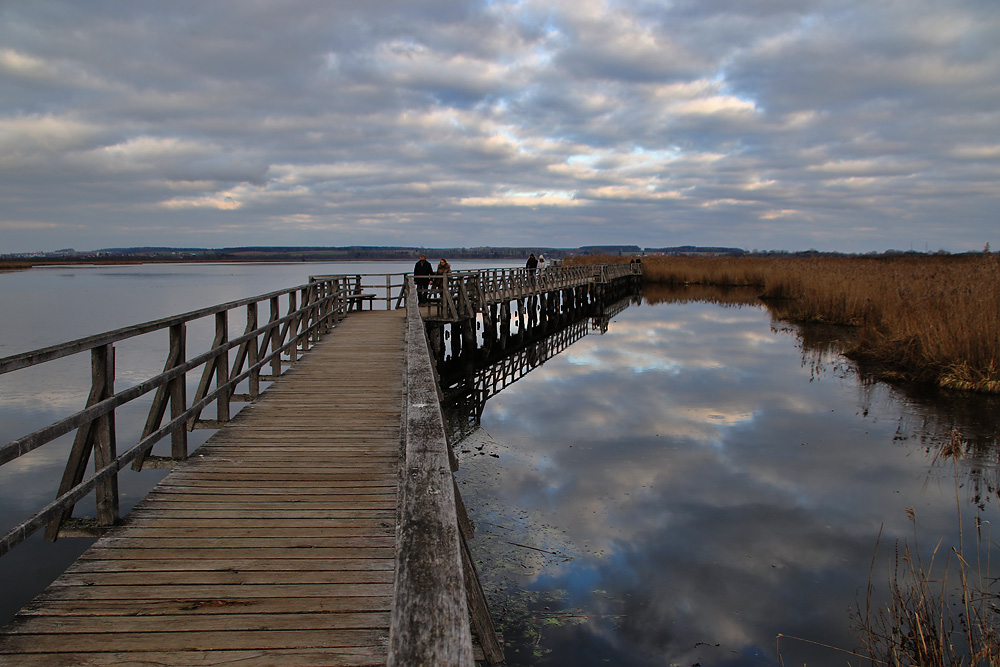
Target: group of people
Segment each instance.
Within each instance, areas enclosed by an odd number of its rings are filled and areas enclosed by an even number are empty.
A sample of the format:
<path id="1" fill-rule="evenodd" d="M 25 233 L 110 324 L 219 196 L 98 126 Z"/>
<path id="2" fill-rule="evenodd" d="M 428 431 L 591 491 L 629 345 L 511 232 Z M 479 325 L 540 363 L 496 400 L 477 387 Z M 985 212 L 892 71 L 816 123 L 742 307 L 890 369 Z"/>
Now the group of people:
<path id="1" fill-rule="evenodd" d="M 526 267 L 530 282 L 533 286 L 535 282 L 536 271 L 539 275 L 544 272 L 547 262 L 543 254 L 540 253 L 538 257 L 535 257 L 534 253 L 531 253 L 526 263 Z"/>
<path id="2" fill-rule="evenodd" d="M 429 283 L 433 275 L 443 275 L 449 273 L 451 269 L 450 264 L 443 258 L 440 259 L 436 272 L 426 258 L 426 255 L 421 254 L 419 259 L 414 266 L 414 280 L 417 286 L 418 298 L 418 303 L 425 303 L 429 301 L 428 292 Z"/>
<path id="3" fill-rule="evenodd" d="M 413 272 L 418 294 L 418 302 L 422 304 L 429 302 L 428 289 L 433 276 L 448 274 L 451 269 L 450 264 L 445 259 L 441 258 L 435 271 L 431 263 L 426 259 L 426 255 L 421 254 L 419 260 L 415 264 Z M 526 267 L 530 282 L 534 286 L 536 274 L 541 274 L 545 269 L 548 263 L 541 252 L 537 258 L 532 252 L 526 262 Z"/>

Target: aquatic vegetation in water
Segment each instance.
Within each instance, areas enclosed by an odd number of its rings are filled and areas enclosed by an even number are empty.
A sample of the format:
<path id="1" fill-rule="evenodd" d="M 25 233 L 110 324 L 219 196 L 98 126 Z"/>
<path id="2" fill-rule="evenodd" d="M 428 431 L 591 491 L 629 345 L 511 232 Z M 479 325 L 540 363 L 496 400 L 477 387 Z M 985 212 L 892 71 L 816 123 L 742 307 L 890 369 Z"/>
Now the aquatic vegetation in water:
<path id="1" fill-rule="evenodd" d="M 957 503 L 959 528 L 958 544 L 943 549 L 941 542 L 934 550 L 929 561 L 925 561 L 918 547 L 916 512 L 911 508 L 906 511 L 914 530 L 913 543 L 896 544 L 893 551 L 892 574 L 888 583 L 888 600 L 884 605 L 872 607 L 873 582 L 869 582 L 865 603 L 854 611 L 854 620 L 866 655 L 873 663 L 893 666 L 920 665 L 927 667 L 961 665 L 1000 665 L 1000 608 L 997 604 L 996 578 L 990 571 L 990 556 L 994 546 L 986 524 L 976 517 L 974 543 L 966 544 L 961 512 L 961 503 Z M 955 462 L 965 449 L 960 434 L 954 431 L 951 441 L 942 449 L 940 455 Z M 959 477 L 955 464 L 955 493 L 959 497 Z"/>

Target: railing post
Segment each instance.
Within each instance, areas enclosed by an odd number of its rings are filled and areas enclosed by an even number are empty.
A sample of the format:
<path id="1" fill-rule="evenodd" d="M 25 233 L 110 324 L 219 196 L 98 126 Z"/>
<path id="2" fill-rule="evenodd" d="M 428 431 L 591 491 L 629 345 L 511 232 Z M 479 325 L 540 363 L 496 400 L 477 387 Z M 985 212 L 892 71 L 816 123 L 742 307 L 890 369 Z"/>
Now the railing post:
<path id="1" fill-rule="evenodd" d="M 247 366 L 252 369 L 248 381 L 248 392 L 251 399 L 258 398 L 260 391 L 260 369 L 255 367 L 259 360 L 257 339 L 255 337 L 247 341 Z M 258 328 L 258 305 L 256 301 L 247 305 L 247 325 L 246 330 L 248 334 Z"/>
<path id="2" fill-rule="evenodd" d="M 230 418 L 230 391 L 224 388 L 229 378 L 229 355 L 227 350 L 218 357 L 215 363 L 216 387 L 222 390 L 217 401 L 217 418 L 219 422 L 227 422 Z M 216 326 L 216 346 L 223 345 L 228 342 L 228 310 L 215 314 Z"/>
<path id="3" fill-rule="evenodd" d="M 77 431 L 56 496 L 61 496 L 82 482 L 92 452 L 96 446 L 102 451 L 95 454 L 95 464 L 98 469 L 102 468 L 101 460 L 108 461 L 116 455 L 107 453 L 115 451 L 115 427 L 113 411 L 83 425 Z M 113 362 L 114 349 L 112 343 L 91 349 L 92 383 L 87 408 L 104 400 L 113 394 L 114 373 Z M 117 518 L 117 476 L 98 485 L 98 520 L 110 519 L 110 526 Z M 45 540 L 55 541 L 64 522 L 72 517 L 73 509 L 71 504 L 60 516 L 50 521 L 46 528 Z"/>
<path id="4" fill-rule="evenodd" d="M 95 420 L 93 428 L 94 446 L 94 460 L 95 472 L 100 470 L 111 463 L 117 457 L 116 442 L 115 412 L 111 411 Z M 100 389 L 100 400 L 107 399 L 114 394 L 115 361 L 114 356 L 114 346 L 110 344 L 92 349 L 92 368 L 93 386 Z M 114 525 L 119 517 L 119 498 L 117 473 L 96 484 L 96 496 L 97 524 L 105 526 Z"/>
<path id="5" fill-rule="evenodd" d="M 289 342 L 295 342 L 288 347 L 289 361 L 293 363 L 298 359 L 298 344 L 296 340 L 300 317 L 296 316 L 289 321 L 286 329 Z M 297 294 L 294 290 L 288 293 L 288 315 L 293 315 L 297 309 Z M 279 345 L 284 344 L 284 338 L 280 336 Z"/>
<path id="6" fill-rule="evenodd" d="M 175 420 L 181 417 L 186 409 L 186 374 L 182 374 L 168 382 L 167 386 L 170 399 L 170 408 L 171 420 Z M 176 355 L 176 367 L 186 362 L 186 323 L 180 323 L 170 327 L 169 332 L 170 346 L 172 353 Z M 186 459 L 188 449 L 187 428 L 182 424 L 175 427 L 171 432 L 171 457 L 178 461 Z"/>
<path id="7" fill-rule="evenodd" d="M 280 354 L 276 353 L 281 344 L 278 341 L 280 330 L 280 326 L 276 323 L 280 318 L 280 305 L 278 296 L 275 296 L 270 299 L 270 310 L 269 321 L 271 324 L 265 337 L 263 343 L 261 350 L 261 357 L 265 356 L 269 344 L 271 354 L 274 354 L 271 361 L 272 377 L 277 377 L 281 375 L 281 361 Z"/>
<path id="8" fill-rule="evenodd" d="M 307 351 L 311 345 L 313 332 L 311 326 L 311 319 L 313 312 L 312 303 L 310 299 L 312 290 L 308 287 L 300 289 L 300 314 L 296 319 L 297 323 L 296 334 L 298 341 L 295 347 L 300 347 L 302 351 Z"/>

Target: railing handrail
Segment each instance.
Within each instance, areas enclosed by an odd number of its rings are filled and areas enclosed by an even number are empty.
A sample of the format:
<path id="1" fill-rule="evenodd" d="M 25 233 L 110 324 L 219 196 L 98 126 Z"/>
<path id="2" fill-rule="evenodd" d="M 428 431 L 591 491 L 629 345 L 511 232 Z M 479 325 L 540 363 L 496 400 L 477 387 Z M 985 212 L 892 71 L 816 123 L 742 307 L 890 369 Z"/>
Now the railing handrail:
<path id="1" fill-rule="evenodd" d="M 108 485 L 104 492 L 99 490 L 98 520 L 104 526 L 117 520 L 118 504 L 116 474 L 129 462 L 138 467 L 154 444 L 170 434 L 174 440 L 173 459 L 187 458 L 187 430 L 194 427 L 203 409 L 214 402 L 219 407 L 219 422 L 229 420 L 229 406 L 235 387 L 249 379 L 251 399 L 259 392 L 260 371 L 269 364 L 274 376 L 280 375 L 282 363 L 294 363 L 301 347 L 305 351 L 342 318 L 348 307 L 349 290 L 342 276 L 232 301 L 148 322 L 5 358 L 4 372 L 30 367 L 78 353 L 91 352 L 93 368 L 91 393 L 85 408 L 0 447 L 0 466 L 77 429 L 77 434 L 56 499 L 0 537 L 0 556 L 48 523 L 47 537 L 55 539 L 60 524 L 69 517 L 76 502 L 101 485 Z M 171 348 L 164 371 L 122 391 L 114 392 L 114 342 L 163 329 L 171 330 Z M 113 414 L 118 407 L 156 390 L 147 422 L 138 442 L 118 456 Z M 186 323 L 215 314 L 216 338 L 208 350 L 190 359 L 185 358 Z M 228 334 L 228 312 L 246 306 L 247 324 L 244 334 L 231 338 Z M 186 374 L 204 366 L 201 384 L 189 405 L 186 393 Z M 270 302 L 270 317 L 263 325 L 257 322 L 257 304 Z M 83 472 L 93 449 L 97 471 L 86 480 Z M 281 316 L 281 297 L 286 297 L 288 311 Z M 236 349 L 236 359 L 230 371 L 230 351 Z M 171 410 L 167 423 L 163 423 L 168 402 Z"/>
<path id="2" fill-rule="evenodd" d="M 192 311 L 96 334 L 71 341 L 8 356 L 0 359 L 0 375 L 82 352 L 98 347 L 157 331 L 253 303 L 257 303 L 309 288 L 309 283 L 293 287 L 206 307 Z"/>
<path id="3" fill-rule="evenodd" d="M 533 296 L 546 292 L 609 282 L 632 275 L 642 275 L 642 264 L 630 263 L 608 264 L 553 266 L 534 270 L 521 267 L 452 271 L 442 275 L 436 274 L 429 276 L 431 280 L 428 292 L 435 319 L 451 321 L 470 316 L 478 309 L 504 301 Z M 468 300 L 474 296 L 483 303 L 470 304 Z"/>
<path id="4" fill-rule="evenodd" d="M 386 310 L 392 310 L 395 302 L 395 308 L 402 308 L 405 296 L 407 272 L 395 272 L 393 273 L 363 273 L 314 275 L 309 277 L 310 282 L 332 279 L 345 279 L 352 287 L 356 295 L 369 292 L 375 292 L 374 301 L 384 302 Z M 371 278 L 385 278 L 384 283 L 365 282 L 364 279 Z M 393 282 L 393 278 L 398 278 L 400 282 Z"/>
<path id="5" fill-rule="evenodd" d="M 472 666 L 473 656 L 454 484 L 449 460 L 447 438 L 427 336 L 414 287 L 406 292 L 406 364 L 403 412 L 403 469 L 401 473 L 395 578 L 390 622 L 388 666 L 431 665 Z"/>

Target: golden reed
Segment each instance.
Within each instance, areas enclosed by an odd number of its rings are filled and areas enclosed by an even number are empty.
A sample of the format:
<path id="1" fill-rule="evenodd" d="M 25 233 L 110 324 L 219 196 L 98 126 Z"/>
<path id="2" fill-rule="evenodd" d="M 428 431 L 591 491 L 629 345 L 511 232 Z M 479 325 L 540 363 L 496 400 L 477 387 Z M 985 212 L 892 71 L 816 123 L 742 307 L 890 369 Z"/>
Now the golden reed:
<path id="1" fill-rule="evenodd" d="M 850 256 L 801 258 L 791 257 L 643 257 L 645 283 L 680 285 L 755 286 L 760 297 L 777 317 L 803 322 L 818 322 L 858 327 L 858 340 L 845 354 L 877 364 L 889 373 L 954 389 L 1000 393 L 1000 258 L 995 254 L 983 254 L 882 257 Z M 589 257 L 568 258 L 567 263 L 628 262 L 630 257 Z"/>

